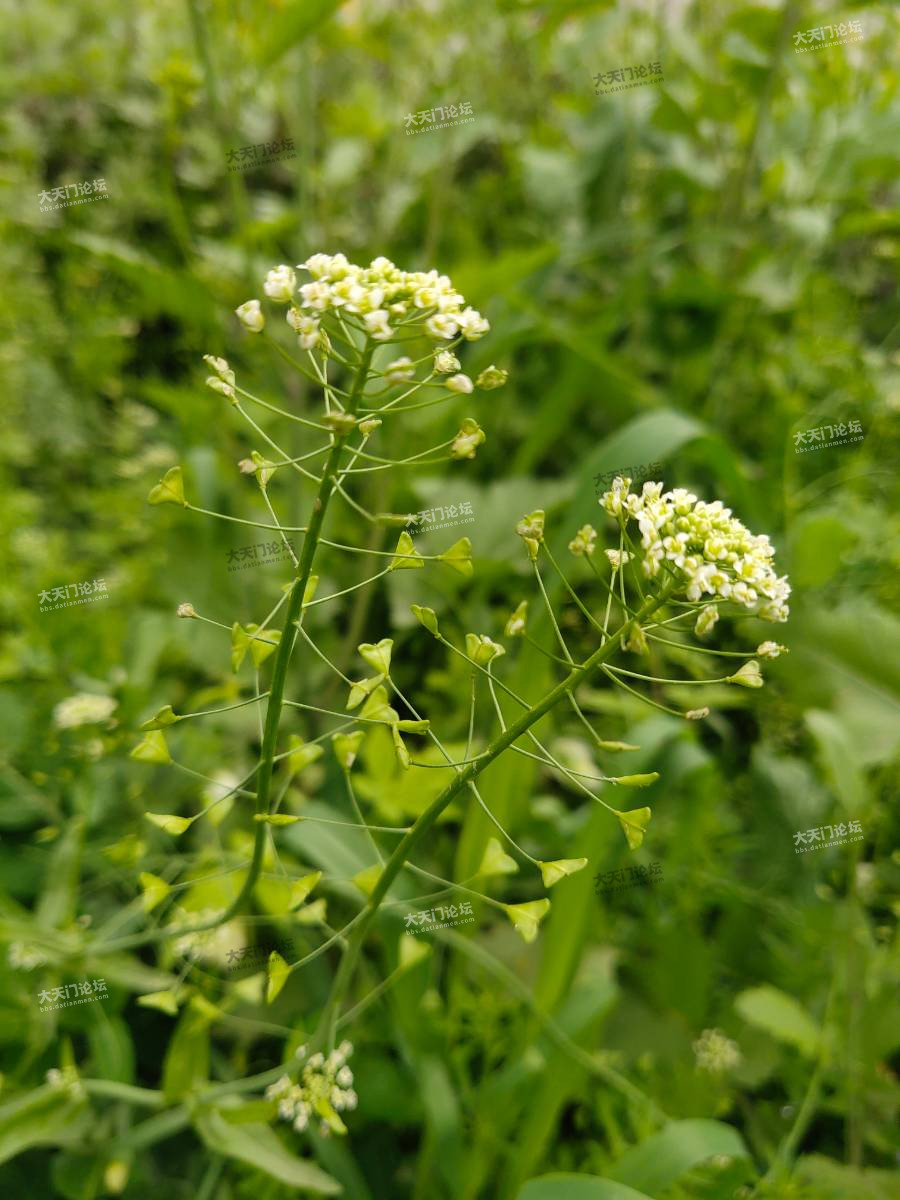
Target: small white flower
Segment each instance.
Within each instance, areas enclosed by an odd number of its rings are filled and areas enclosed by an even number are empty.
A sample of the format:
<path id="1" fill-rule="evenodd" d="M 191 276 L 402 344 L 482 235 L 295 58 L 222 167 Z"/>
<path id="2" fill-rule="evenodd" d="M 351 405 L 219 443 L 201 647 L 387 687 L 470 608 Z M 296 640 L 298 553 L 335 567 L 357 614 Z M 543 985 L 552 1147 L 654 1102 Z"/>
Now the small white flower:
<path id="1" fill-rule="evenodd" d="M 336 1082 L 343 1088 L 347 1088 L 353 1085 L 354 1080 L 353 1071 L 345 1065 L 341 1067 L 336 1076 Z"/>
<path id="2" fill-rule="evenodd" d="M 446 387 L 451 391 L 462 394 L 471 394 L 474 386 L 472 380 L 466 375 L 462 373 L 458 373 L 448 378 L 444 381 Z"/>
<path id="3" fill-rule="evenodd" d="M 250 332 L 261 332 L 265 324 L 265 318 L 262 312 L 259 300 L 254 299 L 243 303 L 234 311 L 242 323 Z"/>
<path id="4" fill-rule="evenodd" d="M 457 318 L 459 330 L 467 340 L 477 340 L 489 331 L 490 326 L 487 320 L 471 307 L 467 307 Z"/>
<path id="5" fill-rule="evenodd" d="M 426 331 L 433 337 L 449 340 L 456 336 L 459 328 L 457 321 L 447 314 L 437 313 L 426 320 L 425 325 Z"/>
<path id="6" fill-rule="evenodd" d="M 384 373 L 386 381 L 392 385 L 398 385 L 414 378 L 415 370 L 411 359 L 407 356 L 403 356 L 388 364 Z"/>
<path id="7" fill-rule="evenodd" d="M 292 297 L 296 286 L 296 277 L 294 272 L 288 265 L 282 264 L 268 272 L 264 283 L 264 291 L 267 296 L 276 302 L 289 303 Z"/>
<path id="8" fill-rule="evenodd" d="M 756 653 L 759 657 L 766 658 L 776 659 L 783 653 L 788 653 L 787 648 L 773 641 L 765 641 L 757 647 Z"/>
<path id="9" fill-rule="evenodd" d="M 629 551 L 612 550 L 608 549 L 604 551 L 613 568 L 619 569 L 630 561 L 634 557 Z"/>
<path id="10" fill-rule="evenodd" d="M 445 350 L 436 352 L 434 362 L 434 369 L 436 373 L 443 374 L 449 374 L 460 370 L 460 360 L 451 351 Z"/>
<path id="11" fill-rule="evenodd" d="M 80 693 L 65 699 L 57 704 L 53 711 L 53 722 L 57 729 L 77 728 L 84 725 L 104 722 L 110 717 L 117 706 L 117 701 L 111 697 L 87 693 Z"/>
<path id="12" fill-rule="evenodd" d="M 392 331 L 388 323 L 388 313 L 382 309 L 377 309 L 364 315 L 363 320 L 368 333 L 374 340 L 384 341 L 392 338 Z"/>
<path id="13" fill-rule="evenodd" d="M 301 313 L 291 307 L 286 314 L 288 323 L 298 335 L 298 340 L 302 349 L 309 350 L 313 349 L 320 343 L 320 327 L 318 321 L 312 316 Z"/>

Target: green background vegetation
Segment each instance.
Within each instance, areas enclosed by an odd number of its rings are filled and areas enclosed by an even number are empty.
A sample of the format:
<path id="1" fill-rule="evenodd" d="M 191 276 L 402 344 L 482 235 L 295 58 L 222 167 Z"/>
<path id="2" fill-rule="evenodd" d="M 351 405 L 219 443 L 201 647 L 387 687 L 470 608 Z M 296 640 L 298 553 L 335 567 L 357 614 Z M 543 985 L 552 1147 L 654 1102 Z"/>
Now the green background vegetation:
<path id="1" fill-rule="evenodd" d="M 196 504 L 242 516 L 258 502 L 234 464 L 259 445 L 204 382 L 203 353 L 224 354 L 256 394 L 302 406 L 317 398 L 232 316 L 272 266 L 321 250 L 445 272 L 494 327 L 463 362 L 472 375 L 493 361 L 511 370 L 506 389 L 412 416 L 389 446 L 398 458 L 448 438 L 470 412 L 489 435 L 475 461 L 366 483 L 365 502 L 394 512 L 471 501 L 475 578 L 402 571 L 320 619 L 315 631 L 329 655 L 348 667 L 358 641 L 394 636 L 397 670 L 449 745 L 464 746 L 468 677 L 409 618 L 410 601 L 433 605 L 457 641 L 467 629 L 499 635 L 508 612 L 532 589 L 515 521 L 543 505 L 559 551 L 584 521 L 609 529 L 594 501 L 594 473 L 662 460 L 665 483 L 723 499 L 752 530 L 769 532 L 794 588 L 791 622 L 773 632 L 792 652 L 765 667 L 765 690 L 709 689 L 710 720 L 688 725 L 599 685 L 587 696 L 600 733 L 641 745 L 626 767 L 662 775 L 645 797 L 655 813 L 645 845 L 630 857 L 616 823 L 534 762 L 508 755 L 485 776 L 483 792 L 519 841 L 540 858 L 588 855 L 590 867 L 553 890 L 553 910 L 532 947 L 483 909 L 477 925 L 443 937 L 349 1028 L 360 1102 L 347 1139 L 311 1142 L 276 1124 L 285 1150 L 317 1159 L 354 1200 L 731 1200 L 886 1200 L 895 1195 L 897 1079 L 888 1064 L 900 1030 L 894 938 L 900 675 L 897 566 L 898 246 L 896 15 L 888 5 L 699 3 L 333 2 L 35 2 L 3 8 L 2 469 L 6 536 L 0 548 L 0 737 L 0 1070 L 0 1191 L 14 1200 L 109 1195 L 111 1154 L 130 1164 L 125 1197 L 272 1198 L 306 1193 L 288 1177 L 226 1156 L 228 1137 L 134 1135 L 155 1114 L 109 1095 L 71 1103 L 45 1087 L 45 1072 L 73 1060 L 84 1077 L 165 1090 L 167 1102 L 277 1066 L 285 1041 L 260 1023 L 311 1029 L 334 967 L 323 955 L 267 1008 L 252 983 L 229 992 L 227 1019 L 210 1022 L 137 1004 L 137 995 L 168 988 L 181 969 L 166 945 L 85 958 L 84 937 L 140 907 L 140 870 L 183 882 L 247 854 L 248 822 L 236 804 L 220 826 L 197 825 L 180 843 L 145 822 L 143 811 L 193 814 L 202 787 L 184 774 L 128 760 L 138 724 L 167 702 L 179 712 L 217 706 L 236 694 L 223 631 L 173 617 L 181 600 L 225 624 L 261 618 L 287 576 L 275 565 L 229 573 L 227 551 L 250 542 L 238 528 L 144 501 L 166 467 L 181 461 Z M 252 708 L 179 730 L 178 759 L 209 775 L 246 770 L 259 740 Z M 334 911 L 353 912 L 347 880 L 369 860 L 353 838 L 307 834 L 308 824 L 285 835 L 284 862 L 322 868 Z M 414 818 L 427 800 L 373 738 L 360 787 L 373 818 L 389 825 Z M 489 829 L 481 813 L 459 804 L 430 841 L 422 865 L 459 879 L 476 870 Z M 38 989 L 84 975 L 108 979 L 108 1001 L 41 1015 Z M 53 707 L 80 691 L 116 699 L 111 723 L 59 730 Z M 340 776 L 323 760 L 297 778 L 295 801 L 344 813 Z M 662 882 L 594 898 L 591 876 L 633 862 L 662 862 Z M 793 32 L 849 18 L 863 22 L 864 40 L 797 56 Z M 720 1076 L 699 1070 L 691 1043 L 711 1027 L 739 1043 L 741 1063 Z M 6 946 L 42 929 L 65 932 L 53 961 L 28 972 L 6 963 Z M 651 60 L 663 64 L 663 83 L 595 97 L 592 75 Z M 109 600 L 40 614 L 40 589 L 104 577 Z M 41 214 L 41 189 L 102 176 L 109 200 Z M 796 456 L 793 433 L 852 419 L 862 423 L 864 441 Z M 794 831 L 856 819 L 863 841 L 795 856 Z M 296 159 L 229 174 L 228 150 L 291 136 Z M 407 137 L 406 113 L 466 100 L 473 123 Z M 521 644 L 502 664 L 512 685 L 537 696 L 554 669 Z M 365 526 L 345 507 L 331 525 L 334 539 L 390 549 L 397 534 Z M 398 926 L 380 925 L 355 999 L 390 969 Z M 344 694 L 310 664 L 289 695 L 340 708 Z M 541 731 L 576 761 L 590 749 L 574 729 L 548 719 Z M 276 894 L 267 933 L 312 949 L 320 935 L 280 919 Z M 371 571 L 335 558 L 319 586 L 338 591 Z M 218 909 L 231 893 L 218 884 L 190 889 L 191 907 Z M 721 644 L 753 646 L 773 630 L 745 620 Z M 524 874 L 492 890 L 511 901 L 543 895 Z M 282 518 L 300 524 L 311 495 L 282 491 Z M 561 621 L 581 650 L 591 642 L 560 595 Z M 660 687 L 656 698 L 690 707 L 698 688 Z M 655 674 L 695 669 L 676 651 Z M 448 531 L 420 539 L 433 553 L 456 538 Z M 272 423 L 295 454 L 309 443 Z"/>

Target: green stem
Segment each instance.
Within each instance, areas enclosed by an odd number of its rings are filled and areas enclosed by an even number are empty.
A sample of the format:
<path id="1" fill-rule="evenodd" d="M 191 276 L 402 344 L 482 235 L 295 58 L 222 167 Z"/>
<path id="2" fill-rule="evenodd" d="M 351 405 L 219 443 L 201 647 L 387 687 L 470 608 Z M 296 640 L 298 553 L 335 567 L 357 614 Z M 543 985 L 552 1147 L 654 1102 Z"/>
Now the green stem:
<path id="1" fill-rule="evenodd" d="M 477 761 L 462 769 L 458 769 L 455 777 L 420 816 L 410 832 L 405 835 L 392 854 L 381 874 L 343 956 L 313 1041 L 316 1048 L 326 1041 L 332 1042 L 337 1015 L 366 935 L 389 888 L 408 859 L 453 799 L 495 759 L 568 694 L 600 668 L 619 646 L 628 627 L 627 621 L 580 666 L 576 667 L 536 705 L 529 709 L 494 740 Z M 668 599 L 671 584 L 657 597 L 648 599 L 636 613 L 636 619 L 642 622 Z"/>

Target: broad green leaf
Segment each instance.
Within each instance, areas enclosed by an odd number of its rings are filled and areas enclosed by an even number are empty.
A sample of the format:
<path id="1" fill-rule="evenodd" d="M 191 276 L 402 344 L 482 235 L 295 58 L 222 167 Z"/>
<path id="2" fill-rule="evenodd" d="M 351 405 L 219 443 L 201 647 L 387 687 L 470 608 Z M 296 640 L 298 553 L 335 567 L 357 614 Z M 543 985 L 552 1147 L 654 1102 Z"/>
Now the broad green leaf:
<path id="1" fill-rule="evenodd" d="M 650 1196 L 619 1183 L 593 1176 L 560 1173 L 542 1176 L 529 1181 L 517 1195 L 516 1200 L 654 1200 Z"/>
<path id="2" fill-rule="evenodd" d="M 503 850 L 502 845 L 496 837 L 490 837 L 485 847 L 484 853 L 476 875 L 483 876 L 488 876 L 517 873 L 519 869 L 517 862 Z"/>
<path id="3" fill-rule="evenodd" d="M 389 565 L 389 570 L 415 569 L 424 567 L 425 561 L 416 549 L 411 536 L 404 530 L 400 535 L 395 550 L 395 555 Z"/>
<path id="4" fill-rule="evenodd" d="M 250 1165 L 291 1188 L 305 1190 L 318 1195 L 338 1195 L 343 1190 L 336 1181 L 313 1164 L 298 1157 L 285 1148 L 273 1129 L 264 1124 L 233 1124 L 225 1120 L 221 1112 L 213 1108 L 197 1113 L 195 1125 L 206 1146 L 214 1152 Z"/>
<path id="5" fill-rule="evenodd" d="M 567 876 L 571 875 L 585 867 L 589 861 L 586 857 L 576 859 L 565 859 L 550 861 L 539 861 L 538 863 L 545 887 L 549 888 Z"/>
<path id="6" fill-rule="evenodd" d="M 744 1020 L 765 1031 L 778 1040 L 796 1046 L 806 1057 L 812 1057 L 817 1053 L 821 1036 L 819 1027 L 795 998 L 773 986 L 766 984 L 745 990 L 736 997 L 734 1004 L 736 1010 Z"/>
<path id="7" fill-rule="evenodd" d="M 164 831 L 174 836 L 179 836 L 185 832 L 197 817 L 185 817 L 169 814 L 148 813 L 143 814 L 146 818 Z"/>
<path id="8" fill-rule="evenodd" d="M 274 1001 L 283 988 L 290 974 L 290 967 L 280 954 L 276 951 L 272 951 L 269 955 L 267 973 L 266 1000 L 270 1004 Z"/>
<path id="9" fill-rule="evenodd" d="M 171 885 L 159 877 L 148 872 L 142 872 L 139 876 L 139 883 L 142 889 L 142 904 L 145 912 L 149 912 L 164 900 L 171 890 Z"/>
<path id="10" fill-rule="evenodd" d="M 131 750 L 130 757 L 141 762 L 164 765 L 173 762 L 164 736 L 160 730 L 154 730 L 147 733 L 141 742 Z"/>
<path id="11" fill-rule="evenodd" d="M 689 1119 L 671 1122 L 658 1132 L 625 1153 L 609 1172 L 610 1178 L 656 1197 L 671 1187 L 686 1173 L 713 1157 L 723 1155 L 732 1158 L 748 1157 L 748 1151 L 740 1134 L 731 1126 L 719 1121 L 704 1119 Z"/>
<path id="12" fill-rule="evenodd" d="M 536 939 L 540 923 L 550 908 L 550 899 L 543 898 L 539 900 L 511 905 L 503 905 L 504 909 L 512 922 L 516 930 L 526 943 L 531 943 Z"/>
<path id="13" fill-rule="evenodd" d="M 0 1106 L 0 1163 L 6 1162 L 32 1147 L 43 1146 L 78 1145 L 87 1135 L 88 1116 L 86 1099 L 73 1099 L 62 1089 L 45 1085 Z"/>
<path id="14" fill-rule="evenodd" d="M 626 837 L 630 849 L 638 849 L 643 842 L 646 829 L 652 817 L 652 813 L 650 807 L 644 807 L 636 810 L 632 810 L 618 814 L 618 818 Z"/>
<path id="15" fill-rule="evenodd" d="M 181 467 L 176 466 L 169 469 L 161 481 L 149 492 L 148 503 L 152 505 L 157 505 L 165 503 L 186 504 Z"/>

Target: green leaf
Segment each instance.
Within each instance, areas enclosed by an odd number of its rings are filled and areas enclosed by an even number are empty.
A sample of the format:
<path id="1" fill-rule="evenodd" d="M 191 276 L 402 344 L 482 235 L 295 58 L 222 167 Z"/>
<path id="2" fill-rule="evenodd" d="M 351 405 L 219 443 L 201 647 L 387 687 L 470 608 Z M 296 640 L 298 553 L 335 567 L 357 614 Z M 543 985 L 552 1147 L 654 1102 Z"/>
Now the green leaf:
<path id="1" fill-rule="evenodd" d="M 282 990 L 290 974 L 290 967 L 280 954 L 276 951 L 272 951 L 269 956 L 268 962 L 266 996 L 267 1003 L 271 1004 Z"/>
<path id="2" fill-rule="evenodd" d="M 550 861 L 539 861 L 538 865 L 540 869 L 545 887 L 549 888 L 564 878 L 582 869 L 588 862 L 588 858 L 579 858 L 575 859 L 565 859 Z"/>
<path id="3" fill-rule="evenodd" d="M 503 905 L 504 909 L 512 922 L 516 930 L 526 943 L 531 943 L 536 939 L 540 922 L 549 910 L 551 905 L 549 899 L 543 898 L 539 900 L 511 905 Z"/>
<path id="4" fill-rule="evenodd" d="M 260 66 L 269 67 L 289 50 L 312 34 L 331 17 L 341 4 L 343 0 L 304 0 L 303 4 L 291 4 L 274 12 L 264 25 L 266 33 L 258 51 Z"/>
<path id="5" fill-rule="evenodd" d="M 719 1121 L 704 1119 L 685 1119 L 671 1122 L 660 1131 L 625 1153 L 608 1174 L 613 1179 L 656 1197 L 669 1189 L 686 1173 L 714 1156 L 724 1155 L 735 1159 L 749 1156 L 741 1135 L 732 1127 Z"/>
<path id="6" fill-rule="evenodd" d="M 622 1184 L 595 1176 L 568 1174 L 561 1173 L 542 1176 L 529 1181 L 517 1195 L 516 1200 L 653 1200 L 645 1193 L 636 1191 Z"/>
<path id="7" fill-rule="evenodd" d="M 143 740 L 131 750 L 130 757 L 141 762 L 164 765 L 172 762 L 165 738 L 161 731 L 154 730 L 147 733 Z"/>
<path id="8" fill-rule="evenodd" d="M 169 1041 L 163 1065 L 162 1082 L 163 1095 L 169 1103 L 175 1103 L 207 1081 L 209 1077 L 210 1049 L 209 1029 L 210 1015 L 192 1005 L 184 1010 Z"/>
<path id="9" fill-rule="evenodd" d="M 176 466 L 169 469 L 161 481 L 150 492 L 148 496 L 148 504 L 157 505 L 165 503 L 171 503 L 187 505 L 185 497 L 181 467 Z"/>
<path id="10" fill-rule="evenodd" d="M 313 1164 L 296 1156 L 284 1147 L 274 1130 L 264 1124 L 231 1124 L 214 1108 L 196 1114 L 195 1125 L 206 1146 L 214 1152 L 250 1165 L 293 1189 L 304 1189 L 319 1195 L 338 1195 L 343 1190 L 336 1181 Z"/>
<path id="11" fill-rule="evenodd" d="M 145 912 L 150 912 L 164 900 L 171 890 L 171 885 L 156 875 L 146 872 L 141 872 L 138 880 L 142 890 L 142 904 Z"/>
<path id="12" fill-rule="evenodd" d="M 171 989 L 143 994 L 137 997 L 137 1002 L 140 1006 L 158 1010 L 172 1016 L 178 1016 L 178 1001 L 175 991 Z"/>
<path id="13" fill-rule="evenodd" d="M 31 1148 L 41 1146 L 77 1145 L 86 1135 L 86 1099 L 73 1099 L 64 1090 L 46 1085 L 25 1094 L 0 1107 L 0 1164 Z"/>
<path id="14" fill-rule="evenodd" d="M 174 836 L 179 836 L 185 832 L 197 818 L 193 817 L 185 817 L 169 814 L 144 813 L 146 818 L 167 833 Z"/>
<path id="15" fill-rule="evenodd" d="M 182 717 L 174 714 L 171 705 L 166 705 L 160 708 L 153 718 L 143 723 L 140 727 L 141 731 L 156 730 L 171 725 L 183 719 Z"/>
<path id="16" fill-rule="evenodd" d="M 467 578 L 472 576 L 474 572 L 472 561 L 472 551 L 471 540 L 467 537 L 463 537 L 451 546 L 448 550 L 437 556 L 437 560 L 443 562 L 457 572 Z"/>
<path id="17" fill-rule="evenodd" d="M 806 1057 L 813 1057 L 818 1051 L 821 1035 L 819 1027 L 798 1002 L 791 996 L 773 986 L 768 984 L 745 990 L 736 997 L 734 1004 L 736 1010 L 743 1019 L 756 1027 L 764 1030 L 778 1040 L 796 1046 Z"/>
<path id="18" fill-rule="evenodd" d="M 322 871 L 315 871 L 291 883 L 290 894 L 290 910 L 294 909 L 304 902 L 310 893 L 315 889 L 322 877 Z"/>
<path id="19" fill-rule="evenodd" d="M 367 896 L 371 896 L 381 876 L 383 869 L 382 864 L 376 864 L 369 867 L 353 876 L 352 882 Z"/>
<path id="20" fill-rule="evenodd" d="M 389 570 L 416 569 L 424 567 L 425 561 L 416 549 L 411 537 L 408 532 L 404 531 L 400 534 L 395 551 L 395 556 L 389 564 Z"/>
<path id="21" fill-rule="evenodd" d="M 653 814 L 648 806 L 639 809 L 617 814 L 630 849 L 637 849 L 642 845 L 647 827 Z"/>
<path id="22" fill-rule="evenodd" d="M 479 868 L 476 874 L 480 876 L 487 876 L 516 873 L 519 868 L 517 862 L 503 850 L 502 845 L 496 837 L 490 837 L 486 845 Z"/>

